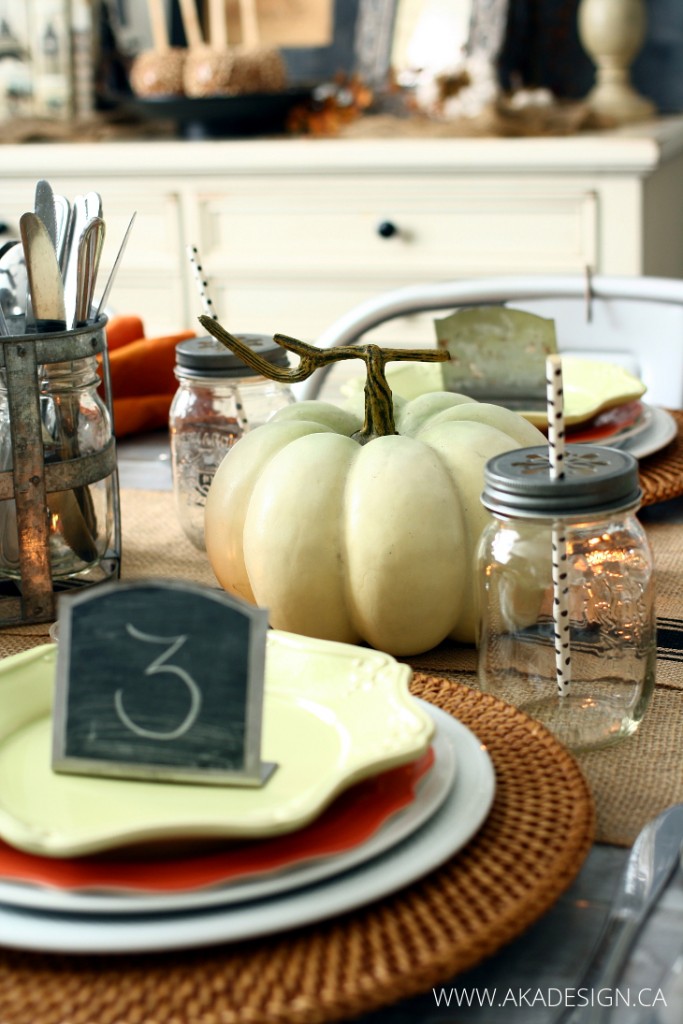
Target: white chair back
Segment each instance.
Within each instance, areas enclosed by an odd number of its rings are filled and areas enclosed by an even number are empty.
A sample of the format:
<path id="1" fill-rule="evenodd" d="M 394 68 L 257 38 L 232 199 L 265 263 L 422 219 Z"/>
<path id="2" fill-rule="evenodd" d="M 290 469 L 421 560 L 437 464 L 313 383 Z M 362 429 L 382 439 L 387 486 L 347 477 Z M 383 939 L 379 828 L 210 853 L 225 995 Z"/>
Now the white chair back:
<path id="1" fill-rule="evenodd" d="M 618 363 L 638 376 L 647 386 L 646 398 L 649 404 L 683 409 L 683 281 L 663 278 L 540 275 L 533 277 L 499 277 L 417 285 L 383 293 L 355 307 L 325 330 L 314 343 L 322 348 L 356 344 L 369 330 L 395 318 L 428 311 L 452 310 L 465 305 L 503 303 L 555 320 L 559 351 Z M 330 367 L 324 367 L 297 388 L 297 398 L 313 398 L 319 394 Z"/>

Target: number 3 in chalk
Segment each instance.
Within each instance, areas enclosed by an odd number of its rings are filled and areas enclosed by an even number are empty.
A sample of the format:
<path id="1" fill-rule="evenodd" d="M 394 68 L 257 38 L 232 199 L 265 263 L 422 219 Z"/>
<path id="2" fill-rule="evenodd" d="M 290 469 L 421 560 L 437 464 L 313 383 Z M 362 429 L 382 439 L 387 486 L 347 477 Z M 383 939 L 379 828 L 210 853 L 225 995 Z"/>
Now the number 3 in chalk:
<path id="1" fill-rule="evenodd" d="M 128 715 L 123 704 L 123 692 L 121 688 L 116 691 L 114 697 L 115 708 L 122 723 L 131 731 L 140 736 L 162 741 L 175 739 L 185 734 L 194 724 L 200 711 L 202 698 L 200 690 L 193 678 L 182 668 L 166 663 L 187 640 L 187 636 L 161 637 L 143 633 L 127 622 L 126 629 L 131 637 L 145 643 L 168 644 L 167 650 L 149 664 L 145 670 L 145 676 L 157 675 L 164 673 L 171 674 L 181 679 L 190 692 L 190 709 L 181 724 L 173 731 L 161 732 L 147 729 L 135 723 Z"/>

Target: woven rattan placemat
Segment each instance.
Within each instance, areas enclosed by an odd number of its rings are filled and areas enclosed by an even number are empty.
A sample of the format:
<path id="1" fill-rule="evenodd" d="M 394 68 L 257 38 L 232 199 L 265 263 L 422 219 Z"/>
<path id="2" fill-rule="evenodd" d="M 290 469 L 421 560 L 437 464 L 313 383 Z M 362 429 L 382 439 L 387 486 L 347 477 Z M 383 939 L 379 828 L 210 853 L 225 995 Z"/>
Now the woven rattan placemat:
<path id="1" fill-rule="evenodd" d="M 527 928 L 549 908 L 575 877 L 593 841 L 594 817 L 591 795 L 576 763 L 547 731 L 507 704 L 437 677 L 415 674 L 413 692 L 460 718 L 485 744 L 495 767 L 497 786 L 493 807 L 482 829 L 462 851 L 422 881 L 368 907 L 334 920 L 263 940 L 190 952 L 117 958 L 99 956 L 73 957 L 0 951 L 0 1021 L 5 1024 L 307 1024 L 344 1019 L 412 996 L 477 964 Z"/>
<path id="2" fill-rule="evenodd" d="M 639 466 L 640 481 L 643 492 L 642 504 L 645 506 L 665 501 L 680 496 L 683 492 L 683 410 L 667 410 L 677 423 L 678 429 L 677 436 L 664 449 L 640 461 Z"/>

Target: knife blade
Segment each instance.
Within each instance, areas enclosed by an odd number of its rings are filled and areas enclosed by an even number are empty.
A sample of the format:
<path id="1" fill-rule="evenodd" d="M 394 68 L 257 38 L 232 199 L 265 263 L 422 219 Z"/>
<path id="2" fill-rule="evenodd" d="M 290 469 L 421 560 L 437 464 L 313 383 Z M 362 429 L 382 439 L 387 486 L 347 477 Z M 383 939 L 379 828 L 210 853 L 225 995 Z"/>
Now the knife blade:
<path id="1" fill-rule="evenodd" d="M 646 825 L 638 835 L 628 858 L 621 882 L 587 969 L 578 987 L 591 990 L 615 988 L 638 934 L 677 868 L 683 852 L 683 802 L 669 808 Z M 596 1005 L 589 1008 L 583 1007 L 568 1011 L 559 1018 L 563 1024 L 597 1024 L 606 1019 L 609 1006 Z"/>
<path id="2" fill-rule="evenodd" d="M 55 246 L 60 267 L 63 271 L 63 262 L 65 249 L 67 242 L 71 203 L 64 195 L 54 194 L 54 202 L 56 225 L 56 244 Z"/>
<path id="3" fill-rule="evenodd" d="M 64 329 L 66 319 L 64 293 L 64 288 L 55 250 L 47 228 L 39 216 L 34 213 L 26 212 L 20 217 L 20 229 L 23 245 L 33 310 L 36 321 L 50 322 L 50 328 L 55 330 Z"/>
<path id="4" fill-rule="evenodd" d="M 55 204 L 53 191 L 49 182 L 45 179 L 41 179 L 36 183 L 34 205 L 34 212 L 43 222 L 53 243 L 53 246 L 56 251 L 57 239 L 57 230 Z"/>

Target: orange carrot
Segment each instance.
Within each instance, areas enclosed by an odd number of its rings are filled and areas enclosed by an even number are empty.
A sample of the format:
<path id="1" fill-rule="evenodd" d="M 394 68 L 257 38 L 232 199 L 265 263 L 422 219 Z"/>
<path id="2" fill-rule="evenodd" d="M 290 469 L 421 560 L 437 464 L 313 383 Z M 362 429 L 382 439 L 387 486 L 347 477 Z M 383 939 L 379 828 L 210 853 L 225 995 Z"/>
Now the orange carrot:
<path id="1" fill-rule="evenodd" d="M 110 352 L 134 341 L 144 338 L 144 327 L 141 318 L 131 315 L 119 315 L 111 318 L 106 326 L 107 345 Z"/>

